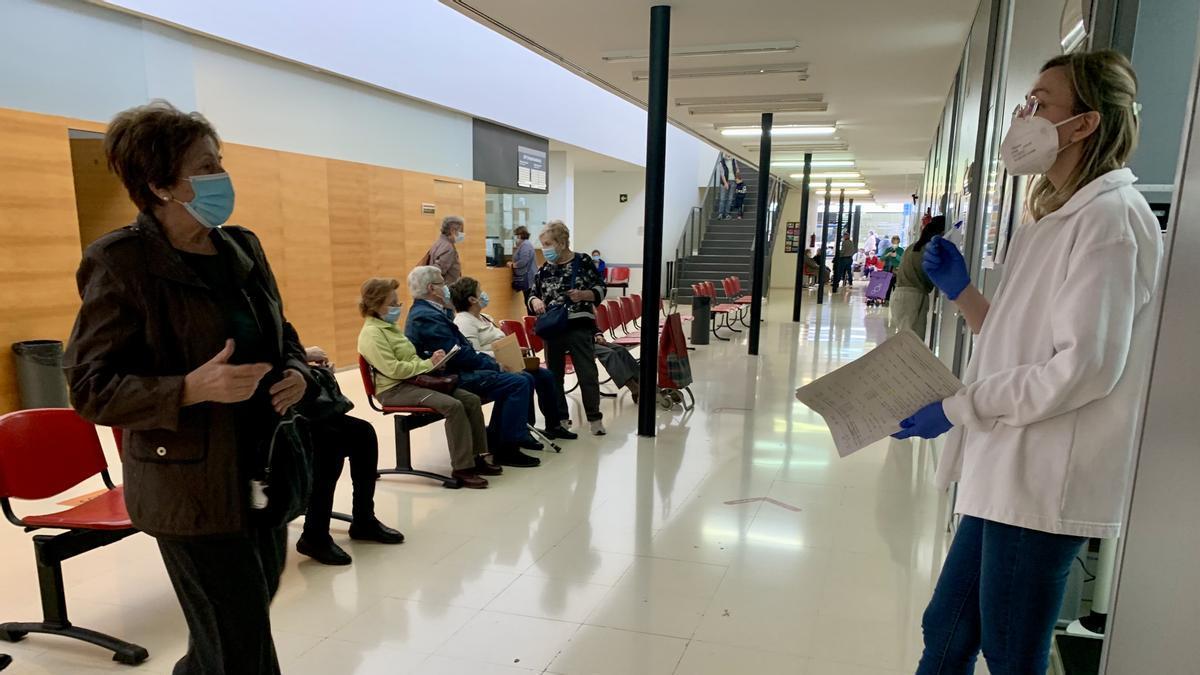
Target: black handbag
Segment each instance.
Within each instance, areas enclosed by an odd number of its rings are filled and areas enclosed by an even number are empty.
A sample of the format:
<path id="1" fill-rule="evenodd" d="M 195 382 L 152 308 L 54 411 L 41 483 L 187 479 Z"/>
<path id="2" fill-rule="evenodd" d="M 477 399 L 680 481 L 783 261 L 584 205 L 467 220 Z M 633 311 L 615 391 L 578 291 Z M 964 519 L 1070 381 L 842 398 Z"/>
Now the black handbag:
<path id="1" fill-rule="evenodd" d="M 556 337 L 566 332 L 569 326 L 569 308 L 570 300 L 568 296 L 559 303 L 554 304 L 547 308 L 545 312 L 536 319 L 533 328 L 535 334 L 544 340 Z M 570 281 L 567 287 L 568 291 L 573 289 L 578 275 L 578 257 L 571 261 L 572 272 Z"/>
<path id="2" fill-rule="evenodd" d="M 312 421 L 320 421 L 339 415 L 347 413 L 355 406 L 341 391 L 333 371 L 329 368 L 321 366 L 310 366 L 311 379 L 315 385 L 312 389 L 313 393 L 299 405 L 302 415 Z"/>
<path id="3" fill-rule="evenodd" d="M 312 443 L 308 426 L 308 420 L 293 409 L 289 409 L 280 419 L 263 445 L 261 455 L 264 461 L 263 469 L 250 484 L 250 521 L 254 526 L 271 528 L 284 526 L 306 512 L 312 489 Z"/>

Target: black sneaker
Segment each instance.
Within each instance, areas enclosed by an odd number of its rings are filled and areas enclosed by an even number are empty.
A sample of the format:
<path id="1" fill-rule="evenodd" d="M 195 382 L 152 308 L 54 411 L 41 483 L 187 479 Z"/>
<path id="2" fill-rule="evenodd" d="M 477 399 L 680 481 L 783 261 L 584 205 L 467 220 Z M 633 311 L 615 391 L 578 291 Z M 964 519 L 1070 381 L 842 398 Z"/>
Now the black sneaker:
<path id="1" fill-rule="evenodd" d="M 350 565 L 353 559 L 328 536 L 322 539 L 312 538 L 302 535 L 298 541 L 296 547 L 297 552 L 325 565 L 340 566 Z"/>
<path id="2" fill-rule="evenodd" d="M 552 428 L 549 427 L 543 430 L 543 434 L 552 439 L 574 440 L 578 439 L 578 434 L 569 430 L 563 426 L 560 425 Z"/>
<path id="3" fill-rule="evenodd" d="M 517 448 L 516 448 L 499 453 L 496 457 L 497 462 L 504 466 L 523 468 L 530 468 L 540 466 L 541 460 L 537 458 L 527 455 L 523 453 Z"/>
<path id="4" fill-rule="evenodd" d="M 350 525 L 349 532 L 351 539 L 357 540 L 372 541 L 385 544 L 399 544 L 404 542 L 404 535 L 400 532 L 384 525 L 376 519 L 372 518 L 369 522 L 360 523 L 356 522 Z"/>

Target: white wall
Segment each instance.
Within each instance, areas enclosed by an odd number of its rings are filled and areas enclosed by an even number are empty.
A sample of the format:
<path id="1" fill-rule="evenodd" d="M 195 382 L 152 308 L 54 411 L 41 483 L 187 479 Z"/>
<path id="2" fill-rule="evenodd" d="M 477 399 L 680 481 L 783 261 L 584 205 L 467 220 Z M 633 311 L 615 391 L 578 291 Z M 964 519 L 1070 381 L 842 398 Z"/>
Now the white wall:
<path id="1" fill-rule="evenodd" d="M 548 200 L 547 204 L 548 220 L 555 219 L 560 219 L 564 220 L 573 238 L 575 233 L 575 166 L 572 154 L 566 151 L 554 151 L 549 153 Z M 537 237 L 537 230 L 531 230 L 532 236 Z"/>
<path id="2" fill-rule="evenodd" d="M 226 141 L 460 177 L 471 177 L 471 121 L 469 117 L 184 32 L 85 3 L 56 0 L 3 0 L 0 44 L 0 106 L 105 122 L 119 111 L 154 98 L 166 98 L 184 110 L 197 109 L 209 116 Z"/>
<path id="3" fill-rule="evenodd" d="M 645 197 L 645 171 L 629 171 L 610 173 L 596 171 L 576 172 L 575 206 L 576 250 L 589 252 L 593 249 L 599 249 L 608 265 L 635 265 L 631 287 L 640 286 L 644 238 L 641 231 L 644 223 Z M 619 194 L 628 194 L 628 203 L 619 202 Z"/>

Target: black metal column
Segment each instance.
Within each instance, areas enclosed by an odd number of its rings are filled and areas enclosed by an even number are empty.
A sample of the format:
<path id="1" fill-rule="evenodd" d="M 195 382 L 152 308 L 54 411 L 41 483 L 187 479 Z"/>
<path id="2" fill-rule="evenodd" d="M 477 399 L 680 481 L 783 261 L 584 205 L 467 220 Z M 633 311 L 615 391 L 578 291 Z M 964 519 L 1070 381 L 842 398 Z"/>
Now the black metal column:
<path id="1" fill-rule="evenodd" d="M 765 285 L 765 259 L 768 252 L 766 237 L 769 199 L 771 151 L 771 130 L 773 122 L 773 113 L 763 113 L 761 117 L 761 134 L 759 160 L 759 179 L 757 189 L 757 204 L 750 320 L 749 337 L 749 355 L 758 355 L 762 314 L 762 303 Z"/>
<path id="2" fill-rule="evenodd" d="M 793 310 L 792 319 L 794 323 L 800 321 L 804 282 L 804 273 L 805 269 L 803 252 L 807 247 L 811 183 L 812 153 L 806 153 L 804 157 L 804 165 L 801 198 L 801 214 L 800 218 L 801 230 L 800 237 L 798 241 L 799 246 L 794 286 Z"/>
<path id="3" fill-rule="evenodd" d="M 832 185 L 832 180 L 827 178 L 825 188 L 825 197 L 824 212 L 821 228 L 822 232 L 820 248 L 815 253 L 813 258 L 819 262 L 819 267 L 817 277 L 818 284 L 817 299 L 817 304 L 823 304 L 824 300 L 824 288 L 826 279 L 825 254 L 828 236 L 828 228 L 831 215 L 830 208 Z"/>
<path id="4" fill-rule="evenodd" d="M 670 5 L 656 5 L 651 8 L 649 56 L 649 86 L 647 116 L 646 196 L 644 225 L 642 310 L 640 353 L 640 399 L 638 419 L 638 435 L 649 437 L 655 436 L 657 397 L 659 303 L 661 298 L 662 235 L 664 194 L 670 23 Z"/>

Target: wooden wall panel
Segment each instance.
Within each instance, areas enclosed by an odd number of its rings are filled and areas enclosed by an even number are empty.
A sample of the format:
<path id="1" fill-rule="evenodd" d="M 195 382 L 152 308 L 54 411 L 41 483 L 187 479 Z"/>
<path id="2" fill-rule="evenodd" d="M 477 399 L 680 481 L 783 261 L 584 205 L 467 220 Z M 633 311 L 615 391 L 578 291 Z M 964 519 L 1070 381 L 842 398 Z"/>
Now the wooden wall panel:
<path id="1" fill-rule="evenodd" d="M 19 404 L 11 342 L 30 339 L 66 339 L 79 306 L 74 276 L 81 257 L 80 235 L 75 203 L 70 149 L 65 120 L 0 108 L 0 318 L 0 406 L 0 412 L 13 411 Z"/>
<path id="2" fill-rule="evenodd" d="M 296 328 L 304 345 L 320 345 L 330 354 L 337 354 L 333 297 L 333 276 L 329 208 L 327 162 L 323 158 L 280 152 L 279 167 L 284 248 L 283 277 L 288 279 L 284 299 L 287 317 Z"/>
<path id="3" fill-rule="evenodd" d="M 119 179 L 109 171 L 104 155 L 102 139 L 74 138 L 69 141 L 71 155 L 76 205 L 82 249 L 86 249 L 92 242 L 109 232 L 131 223 L 137 218 L 137 210 Z"/>
<path id="4" fill-rule="evenodd" d="M 242 226 L 254 232 L 261 241 L 281 291 L 286 300 L 288 283 L 285 260 L 284 227 L 281 206 L 279 155 L 276 151 L 242 145 L 226 144 L 222 149 L 224 166 L 231 176 L 235 191 L 235 209 L 228 223 Z"/>
<path id="5" fill-rule="evenodd" d="M 369 184 L 369 165 L 330 160 L 327 164 L 328 188 L 328 208 L 330 227 L 334 328 L 337 352 L 328 352 L 339 366 L 349 366 L 357 361 L 357 338 L 363 322 L 357 308 L 361 284 L 374 273 L 372 267 L 372 247 L 367 188 Z"/>

